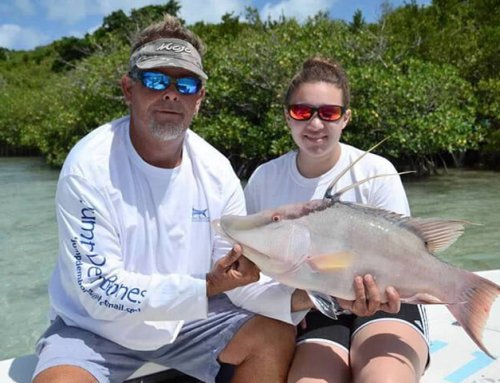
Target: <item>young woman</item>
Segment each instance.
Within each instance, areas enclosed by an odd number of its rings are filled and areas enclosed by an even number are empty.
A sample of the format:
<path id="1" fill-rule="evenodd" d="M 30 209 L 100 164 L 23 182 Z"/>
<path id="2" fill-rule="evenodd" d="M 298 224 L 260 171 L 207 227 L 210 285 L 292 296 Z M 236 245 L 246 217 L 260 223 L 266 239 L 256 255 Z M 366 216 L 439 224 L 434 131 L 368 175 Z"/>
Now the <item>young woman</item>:
<path id="1" fill-rule="evenodd" d="M 381 305 L 379 291 L 373 278 L 368 275 L 357 277 L 354 282 L 356 301 L 339 300 L 339 304 L 353 313 L 339 316 L 338 320 L 331 319 L 314 310 L 307 314 L 304 322 L 298 329 L 296 353 L 289 373 L 288 382 L 294 382 L 417 382 L 423 373 L 428 360 L 428 349 L 426 316 L 421 306 L 400 304 L 397 292 L 392 289 L 388 291 L 389 303 Z M 347 125 L 351 116 L 349 105 L 350 97 L 348 81 L 345 73 L 339 64 L 320 58 L 311 58 L 304 63 L 301 71 L 292 79 L 285 97 L 285 117 L 297 149 L 260 166 L 251 177 L 245 189 L 248 214 L 285 204 L 321 198 L 332 180 L 362 154 L 361 150 L 339 142 L 343 130 Z M 403 186 L 398 175 L 371 180 L 356 187 L 343 194 L 342 200 L 365 204 L 409 215 L 409 207 Z M 374 154 L 368 154 L 337 182 L 335 189 L 340 189 L 377 174 L 393 174 L 397 171 L 387 159 Z"/>

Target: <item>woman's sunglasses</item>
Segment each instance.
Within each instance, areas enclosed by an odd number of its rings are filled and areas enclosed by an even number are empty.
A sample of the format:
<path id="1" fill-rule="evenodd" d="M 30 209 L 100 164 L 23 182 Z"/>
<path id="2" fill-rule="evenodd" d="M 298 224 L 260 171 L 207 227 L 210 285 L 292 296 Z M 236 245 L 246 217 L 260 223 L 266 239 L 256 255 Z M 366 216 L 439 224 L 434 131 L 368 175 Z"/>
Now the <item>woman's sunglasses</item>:
<path id="1" fill-rule="evenodd" d="M 183 95 L 192 95 L 197 93 L 201 88 L 202 82 L 199 78 L 193 77 L 188 77 L 172 78 L 172 77 L 160 72 L 148 71 L 130 71 L 129 76 L 134 79 L 139 80 L 148 89 L 156 91 L 165 91 L 173 82 L 178 92 Z"/>
<path id="2" fill-rule="evenodd" d="M 343 116 L 346 111 L 346 107 L 337 105 L 323 105 L 316 107 L 310 105 L 304 104 L 293 104 L 288 106 L 288 112 L 291 118 L 298 121 L 306 121 L 311 119 L 316 112 L 318 116 L 321 120 L 329 122 L 333 122 L 339 120 Z"/>

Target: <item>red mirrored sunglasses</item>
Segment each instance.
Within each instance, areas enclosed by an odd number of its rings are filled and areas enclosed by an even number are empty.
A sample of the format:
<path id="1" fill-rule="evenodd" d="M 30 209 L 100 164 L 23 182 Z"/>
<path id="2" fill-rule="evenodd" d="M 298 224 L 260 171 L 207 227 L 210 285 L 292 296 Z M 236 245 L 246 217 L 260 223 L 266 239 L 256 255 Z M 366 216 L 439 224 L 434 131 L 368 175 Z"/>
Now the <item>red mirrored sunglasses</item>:
<path id="1" fill-rule="evenodd" d="M 339 120 L 343 116 L 347 109 L 343 106 L 335 105 L 323 105 L 316 107 L 311 105 L 303 104 L 293 104 L 288 106 L 288 111 L 291 118 L 298 121 L 306 121 L 312 118 L 316 111 L 318 116 L 322 121 L 333 122 Z"/>

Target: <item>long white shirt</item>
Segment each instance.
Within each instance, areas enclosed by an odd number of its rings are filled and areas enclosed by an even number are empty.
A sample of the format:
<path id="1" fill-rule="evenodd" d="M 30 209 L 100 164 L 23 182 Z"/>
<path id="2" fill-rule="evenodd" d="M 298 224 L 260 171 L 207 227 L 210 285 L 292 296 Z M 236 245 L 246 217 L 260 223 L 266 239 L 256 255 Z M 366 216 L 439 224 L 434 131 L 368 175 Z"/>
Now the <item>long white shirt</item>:
<path id="1" fill-rule="evenodd" d="M 301 175 L 297 167 L 297 151 L 291 151 L 280 157 L 263 164 L 257 168 L 250 178 L 245 188 L 248 215 L 264 209 L 273 208 L 286 204 L 308 201 L 314 199 L 322 199 L 327 188 L 333 179 L 359 157 L 364 152 L 354 147 L 341 143 L 341 154 L 338 161 L 328 172 L 317 178 L 307 178 Z M 361 184 L 343 194 L 340 200 L 360 203 L 388 210 L 406 215 L 410 214 L 407 198 L 399 175 L 393 175 L 374 179 Z M 363 159 L 352 167 L 338 182 L 332 191 L 338 191 L 357 182 L 378 174 L 397 174 L 397 170 L 387 159 L 369 152 Z"/>
<path id="2" fill-rule="evenodd" d="M 187 131 L 181 165 L 173 169 L 156 168 L 143 161 L 131 144 L 129 132 L 129 118 L 125 117 L 99 127 L 81 140 L 70 152 L 61 171 L 56 194 L 56 211 L 59 234 L 59 257 L 49 285 L 52 318 L 59 316 L 69 325 L 84 328 L 131 349 L 152 350 L 174 341 L 185 321 L 207 317 L 206 276 L 216 260 L 228 252 L 230 245 L 216 237 L 209 222 L 225 214 L 245 215 L 245 203 L 240 183 L 226 158 L 192 131 Z M 257 283 L 233 290 L 228 295 L 236 305 L 292 323 L 290 311 L 291 289 L 278 285 L 270 286 Z"/>

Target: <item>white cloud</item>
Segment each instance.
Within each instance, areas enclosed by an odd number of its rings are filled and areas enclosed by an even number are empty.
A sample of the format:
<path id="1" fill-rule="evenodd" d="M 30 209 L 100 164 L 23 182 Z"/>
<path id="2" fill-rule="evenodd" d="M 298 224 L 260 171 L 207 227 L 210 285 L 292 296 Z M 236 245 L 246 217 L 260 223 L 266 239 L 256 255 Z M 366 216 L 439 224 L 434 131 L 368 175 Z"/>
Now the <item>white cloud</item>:
<path id="1" fill-rule="evenodd" d="M 15 0 L 15 6 L 19 12 L 25 15 L 32 13 L 41 20 L 45 18 L 50 23 L 66 25 L 76 25 L 91 18 L 102 17 L 120 9 L 128 15 L 132 9 L 138 9 L 145 6 L 166 4 L 166 0 L 36 0 Z M 252 0 L 179 0 L 181 6 L 179 15 L 189 24 L 201 21 L 216 23 L 220 22 L 223 14 L 233 12 L 236 16 L 240 16 L 244 13 L 245 7 L 252 5 Z M 7 21 L 4 25 L 0 25 L 0 46 L 12 49 L 31 49 L 39 45 L 50 42 L 48 36 L 34 30 L 36 22 L 24 27 Z M 76 28 L 67 31 L 64 36 L 82 36 L 89 31 L 89 26 L 80 31 Z M 0 9 L 4 9 L 5 3 L 1 3 Z M 49 26 L 47 31 L 53 29 Z M 39 9 L 35 9 L 35 3 Z M 36 16 L 37 11 L 41 14 Z"/>
<path id="2" fill-rule="evenodd" d="M 313 16 L 320 11 L 328 11 L 335 1 L 329 0 L 283 0 L 276 4 L 266 3 L 260 12 L 261 17 L 264 19 L 270 18 L 275 20 L 283 15 L 289 18 L 293 17 L 300 21 L 306 20 L 308 16 Z"/>
<path id="3" fill-rule="evenodd" d="M 41 45 L 47 42 L 48 40 L 47 36 L 37 31 L 27 28 L 23 28 L 18 25 L 10 24 L 4 24 L 0 26 L 0 47 L 11 49 L 32 49 L 33 47 Z"/>

